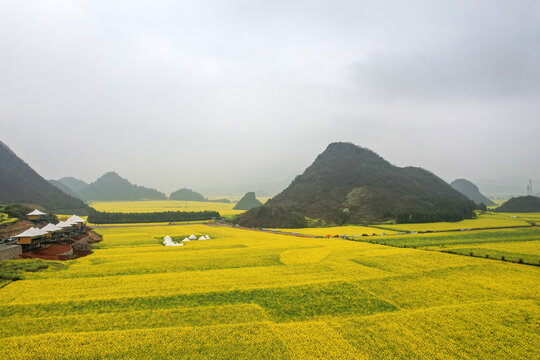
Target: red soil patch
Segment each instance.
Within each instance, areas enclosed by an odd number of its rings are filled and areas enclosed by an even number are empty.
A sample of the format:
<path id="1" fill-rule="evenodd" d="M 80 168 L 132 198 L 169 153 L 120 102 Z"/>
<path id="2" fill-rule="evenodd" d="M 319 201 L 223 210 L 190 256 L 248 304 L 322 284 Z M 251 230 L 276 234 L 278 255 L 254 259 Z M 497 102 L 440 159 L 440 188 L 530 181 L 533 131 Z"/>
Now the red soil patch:
<path id="1" fill-rule="evenodd" d="M 30 252 L 25 252 L 20 255 L 21 258 L 38 258 L 46 260 L 64 260 L 71 255 L 60 255 L 72 250 L 71 246 L 67 244 L 59 243 L 57 244 L 52 244 L 46 248 L 37 250 Z"/>
<path id="2" fill-rule="evenodd" d="M 102 237 L 99 235 L 91 231 L 89 231 L 88 234 L 89 240 L 90 243 L 94 243 L 102 241 Z"/>

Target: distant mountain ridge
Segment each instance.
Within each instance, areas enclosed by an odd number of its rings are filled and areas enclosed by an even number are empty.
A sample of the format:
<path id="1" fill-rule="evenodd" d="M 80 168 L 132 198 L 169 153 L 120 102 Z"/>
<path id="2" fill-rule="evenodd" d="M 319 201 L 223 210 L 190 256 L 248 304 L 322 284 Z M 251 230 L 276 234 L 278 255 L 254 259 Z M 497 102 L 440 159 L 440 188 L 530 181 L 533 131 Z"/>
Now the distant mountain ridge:
<path id="1" fill-rule="evenodd" d="M 306 218 L 317 219 L 325 223 L 344 224 L 359 224 L 394 219 L 402 222 L 455 221 L 473 217 L 476 205 L 437 176 L 421 168 L 411 167 L 401 168 L 394 166 L 372 151 L 349 143 L 332 143 L 327 148 L 302 175 L 297 176 L 290 186 L 266 203 L 239 216 L 237 220 L 239 224 L 247 226 L 282 227 L 302 227 L 307 225 Z"/>
<path id="2" fill-rule="evenodd" d="M 11 203 L 21 203 L 41 206 L 48 210 L 52 210 L 58 213 L 63 212 L 76 212 L 81 215 L 87 212 L 88 208 L 81 200 L 67 194 L 51 184 L 36 172 L 25 162 L 16 155 L 7 145 L 0 141 L 0 202 Z"/>
<path id="3" fill-rule="evenodd" d="M 455 179 L 450 185 L 455 189 L 465 196 L 479 205 L 482 203 L 487 206 L 494 206 L 495 203 L 482 194 L 479 190 L 477 186 L 473 183 L 465 179 Z"/>
<path id="4" fill-rule="evenodd" d="M 86 187 L 89 185 L 89 184 L 82 180 L 72 177 L 63 177 L 63 178 L 56 180 L 72 190 L 73 191 L 78 194 Z"/>
<path id="5" fill-rule="evenodd" d="M 169 196 L 169 200 L 184 201 L 194 201 L 205 202 L 226 203 L 231 203 L 230 199 L 225 198 L 217 199 L 209 199 L 200 193 L 187 188 L 183 188 L 173 192 Z"/>
<path id="6" fill-rule="evenodd" d="M 94 182 L 81 189 L 79 193 L 84 201 L 119 201 L 142 200 L 163 200 L 167 198 L 165 194 L 154 189 L 148 188 L 130 183 L 127 179 L 121 177 L 115 172 L 108 172 L 103 175 Z"/>
<path id="7" fill-rule="evenodd" d="M 80 195 L 78 194 L 70 188 L 58 180 L 48 180 L 49 183 L 61 190 L 65 193 L 76 198 L 79 198 L 80 200 Z"/>

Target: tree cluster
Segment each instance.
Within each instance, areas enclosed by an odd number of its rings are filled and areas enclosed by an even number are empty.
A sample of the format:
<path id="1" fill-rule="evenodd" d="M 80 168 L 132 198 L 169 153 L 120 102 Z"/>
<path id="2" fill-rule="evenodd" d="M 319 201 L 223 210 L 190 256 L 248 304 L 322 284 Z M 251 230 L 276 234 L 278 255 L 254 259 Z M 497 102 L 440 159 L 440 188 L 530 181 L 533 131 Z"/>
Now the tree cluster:
<path id="1" fill-rule="evenodd" d="M 129 213 L 107 212 L 100 212 L 96 211 L 89 214 L 88 221 L 91 223 L 99 224 L 128 223 L 140 223 L 163 222 L 192 221 L 197 221 L 210 220 L 214 218 L 221 218 L 219 212 L 215 211 L 208 211 L 190 212 L 176 211 L 145 213 Z"/>
<path id="2" fill-rule="evenodd" d="M 455 222 L 467 219 L 472 219 L 476 216 L 474 211 L 477 207 L 472 201 L 466 205 L 462 202 L 440 201 L 429 206 L 418 209 L 419 210 L 401 212 L 397 214 L 396 219 L 397 223 L 419 223 L 442 222 Z"/>

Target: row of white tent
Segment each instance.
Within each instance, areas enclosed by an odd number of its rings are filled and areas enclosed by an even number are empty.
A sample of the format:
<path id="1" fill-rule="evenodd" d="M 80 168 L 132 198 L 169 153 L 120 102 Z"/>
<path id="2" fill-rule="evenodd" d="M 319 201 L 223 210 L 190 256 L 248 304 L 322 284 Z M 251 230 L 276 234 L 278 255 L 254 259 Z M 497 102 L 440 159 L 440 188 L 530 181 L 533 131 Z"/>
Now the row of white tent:
<path id="1" fill-rule="evenodd" d="M 78 225 L 83 223 L 87 221 L 78 216 L 74 215 L 65 221 L 61 221 L 56 225 L 51 223 L 47 224 L 47 225 L 40 229 L 38 228 L 32 227 L 17 235 L 15 237 L 19 238 L 24 237 L 35 237 L 42 236 L 54 232 L 63 230 L 71 227 L 77 225 Z"/>
<path id="2" fill-rule="evenodd" d="M 173 240 L 170 236 L 164 236 L 162 244 L 165 246 L 183 246 L 184 244 L 183 245 L 184 242 L 188 242 L 194 240 L 210 240 L 211 238 L 207 235 L 203 235 L 199 238 L 193 234 L 192 234 L 188 237 L 184 238 L 181 242 L 182 243 L 175 242 Z"/>

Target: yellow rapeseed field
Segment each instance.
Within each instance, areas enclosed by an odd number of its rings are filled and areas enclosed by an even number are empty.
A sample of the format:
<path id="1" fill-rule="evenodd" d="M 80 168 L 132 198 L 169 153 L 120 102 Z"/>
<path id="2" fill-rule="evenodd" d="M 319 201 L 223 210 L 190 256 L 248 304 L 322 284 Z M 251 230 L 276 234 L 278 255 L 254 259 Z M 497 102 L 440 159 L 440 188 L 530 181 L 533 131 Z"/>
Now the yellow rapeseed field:
<path id="1" fill-rule="evenodd" d="M 157 200 L 149 200 L 147 201 L 120 201 L 94 202 L 89 205 L 99 211 L 106 212 L 123 212 L 127 213 L 134 212 L 152 212 L 175 211 L 203 211 L 207 210 L 212 211 L 218 211 L 222 216 L 231 215 L 236 215 L 245 211 L 241 210 L 234 210 L 235 203 L 200 202 L 196 201 Z"/>
<path id="2" fill-rule="evenodd" d="M 433 223 L 411 224 L 406 224 L 384 225 L 385 228 L 400 231 L 437 231 L 454 230 L 467 229 L 502 228 L 506 227 L 529 226 L 529 223 L 524 220 L 526 219 L 511 217 L 514 214 L 500 213 L 493 213 L 489 212 L 485 214 L 481 214 L 475 219 L 465 220 L 457 222 L 441 222 Z"/>
<path id="3" fill-rule="evenodd" d="M 12 282 L 0 289 L 0 335 L 3 339 L 0 355 L 2 359 L 431 359 L 476 359 L 535 358 L 540 344 L 540 267 L 417 249 L 394 247 L 335 238 L 309 238 L 206 225 L 164 225 L 100 228 L 104 241 L 88 256 L 65 262 L 66 268 L 25 273 L 25 279 Z M 192 234 L 198 236 L 207 234 L 213 239 L 185 242 L 183 247 L 163 247 L 160 240 L 167 234 L 177 240 Z M 534 251 L 537 241 L 518 241 L 530 234 L 519 230 L 511 245 L 515 251 Z M 444 238 L 442 233 L 434 239 Z"/>

